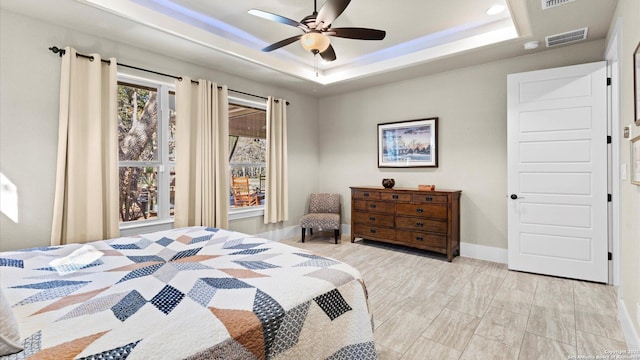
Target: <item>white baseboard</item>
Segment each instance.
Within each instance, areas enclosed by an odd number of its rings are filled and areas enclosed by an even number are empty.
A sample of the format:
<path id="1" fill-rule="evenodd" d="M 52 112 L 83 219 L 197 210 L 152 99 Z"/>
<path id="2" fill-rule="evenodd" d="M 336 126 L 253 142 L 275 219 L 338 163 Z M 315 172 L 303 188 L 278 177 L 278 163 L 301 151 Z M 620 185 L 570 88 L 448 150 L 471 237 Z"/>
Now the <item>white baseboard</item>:
<path id="1" fill-rule="evenodd" d="M 480 245 L 461 242 L 461 248 L 460 252 L 461 256 L 507 264 L 508 259 L 508 253 L 507 249 L 486 246 Z M 351 228 L 350 224 L 342 224 L 342 235 L 351 235 Z"/>
<path id="2" fill-rule="evenodd" d="M 633 321 L 629 313 L 623 300 L 618 298 L 618 317 L 620 321 L 625 338 L 627 344 L 628 350 L 640 350 L 640 338 L 633 324 Z"/>
<path id="3" fill-rule="evenodd" d="M 506 264 L 508 260 L 508 253 L 507 249 L 486 246 L 480 245 L 461 242 L 460 247 L 460 255 L 464 257 L 468 257 L 483 260 Z"/>
<path id="4" fill-rule="evenodd" d="M 460 255 L 466 257 L 506 264 L 508 260 L 508 253 L 507 249 L 486 246 L 480 245 L 461 242 L 460 247 Z M 343 235 L 351 235 L 351 228 L 350 224 L 342 224 L 341 230 Z"/>
<path id="5" fill-rule="evenodd" d="M 292 226 L 284 228 L 273 230 L 257 234 L 253 235 L 255 236 L 275 241 L 279 241 L 291 238 L 299 235 L 300 230 L 300 226 Z"/>

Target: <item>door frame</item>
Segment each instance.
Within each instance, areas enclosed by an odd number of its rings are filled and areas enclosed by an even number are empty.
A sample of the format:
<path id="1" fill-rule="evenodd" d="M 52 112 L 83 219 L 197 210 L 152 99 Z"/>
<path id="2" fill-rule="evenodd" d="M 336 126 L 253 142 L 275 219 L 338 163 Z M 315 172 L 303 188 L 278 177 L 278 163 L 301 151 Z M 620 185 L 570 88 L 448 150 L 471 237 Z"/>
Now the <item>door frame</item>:
<path id="1" fill-rule="evenodd" d="M 611 79 L 611 86 L 608 87 L 608 123 L 612 141 L 608 149 L 610 153 L 609 157 L 610 161 L 608 167 L 610 182 L 609 190 L 612 195 L 612 201 L 609 208 L 611 213 L 609 217 L 611 220 L 610 227 L 609 250 L 613 255 L 610 264 L 609 284 L 616 286 L 622 286 L 621 279 L 620 228 L 620 187 L 621 183 L 620 172 L 620 145 L 621 123 L 620 114 L 621 106 L 620 83 L 622 48 L 621 19 L 618 18 L 611 34 L 605 53 L 605 59 L 607 62 L 607 74 Z M 621 293 L 619 290 L 618 296 L 619 298 Z"/>

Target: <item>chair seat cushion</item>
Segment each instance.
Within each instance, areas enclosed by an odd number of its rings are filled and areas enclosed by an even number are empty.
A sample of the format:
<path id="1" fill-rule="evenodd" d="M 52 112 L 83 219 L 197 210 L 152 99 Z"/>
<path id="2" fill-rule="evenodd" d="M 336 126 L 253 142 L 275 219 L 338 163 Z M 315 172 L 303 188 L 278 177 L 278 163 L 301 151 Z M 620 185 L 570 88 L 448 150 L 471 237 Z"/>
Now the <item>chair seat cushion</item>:
<path id="1" fill-rule="evenodd" d="M 324 213 L 312 213 L 303 216 L 300 221 L 300 226 L 303 228 L 335 229 L 340 229 L 340 214 Z"/>

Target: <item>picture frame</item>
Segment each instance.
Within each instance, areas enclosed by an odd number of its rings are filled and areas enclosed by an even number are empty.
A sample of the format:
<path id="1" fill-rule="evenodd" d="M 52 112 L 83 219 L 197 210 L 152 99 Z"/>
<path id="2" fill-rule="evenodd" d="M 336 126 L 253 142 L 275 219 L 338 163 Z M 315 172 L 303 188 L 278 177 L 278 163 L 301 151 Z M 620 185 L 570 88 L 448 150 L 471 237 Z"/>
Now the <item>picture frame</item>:
<path id="1" fill-rule="evenodd" d="M 429 118 L 406 121 L 383 123 L 377 125 L 378 133 L 378 168 L 384 168 L 436 167 L 438 167 L 438 144 L 437 127 L 438 117 Z"/>
<path id="2" fill-rule="evenodd" d="M 631 140 L 631 183 L 636 185 L 640 185 L 640 135 Z"/>
<path id="3" fill-rule="evenodd" d="M 634 68 L 633 77 L 634 75 L 634 120 L 636 126 L 640 126 L 640 53 L 639 55 L 640 49 L 640 42 L 634 52 L 633 64 Z"/>

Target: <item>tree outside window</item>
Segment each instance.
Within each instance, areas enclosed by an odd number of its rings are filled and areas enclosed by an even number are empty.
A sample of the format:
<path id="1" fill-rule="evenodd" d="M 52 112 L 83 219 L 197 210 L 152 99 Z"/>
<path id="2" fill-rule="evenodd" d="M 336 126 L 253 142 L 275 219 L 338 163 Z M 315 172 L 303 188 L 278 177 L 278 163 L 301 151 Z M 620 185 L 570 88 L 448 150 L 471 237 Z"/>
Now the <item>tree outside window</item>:
<path id="1" fill-rule="evenodd" d="M 128 222 L 159 219 L 167 219 L 173 216 L 172 190 L 175 176 L 174 170 L 175 160 L 175 93 L 167 85 L 127 80 L 118 82 L 119 178 L 119 216 L 121 222 Z"/>

